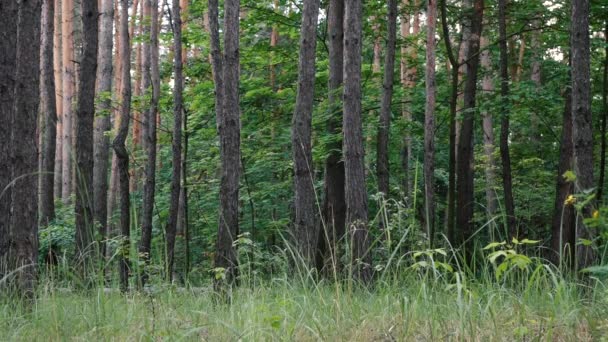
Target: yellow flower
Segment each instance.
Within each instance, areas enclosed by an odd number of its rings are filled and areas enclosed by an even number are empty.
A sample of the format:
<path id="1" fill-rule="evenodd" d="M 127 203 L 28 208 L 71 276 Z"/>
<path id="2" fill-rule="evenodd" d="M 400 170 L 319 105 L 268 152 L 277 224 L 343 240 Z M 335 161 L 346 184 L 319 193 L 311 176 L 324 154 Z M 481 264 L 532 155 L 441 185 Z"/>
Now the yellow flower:
<path id="1" fill-rule="evenodd" d="M 597 210 L 595 210 L 592 215 L 592 216 L 594 219 L 598 219 L 600 215 L 599 211 Z"/>
<path id="2" fill-rule="evenodd" d="M 572 204 L 576 203 L 576 199 L 573 195 L 569 195 L 565 201 L 564 205 L 574 205 Z"/>

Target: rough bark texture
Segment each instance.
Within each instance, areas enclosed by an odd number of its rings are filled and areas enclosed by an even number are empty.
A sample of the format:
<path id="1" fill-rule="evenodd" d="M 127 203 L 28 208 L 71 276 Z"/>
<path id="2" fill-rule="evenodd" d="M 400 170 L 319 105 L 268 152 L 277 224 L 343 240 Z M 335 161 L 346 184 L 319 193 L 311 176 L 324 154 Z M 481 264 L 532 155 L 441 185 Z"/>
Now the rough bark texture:
<path id="1" fill-rule="evenodd" d="M 240 163 L 240 133 L 239 84 L 239 22 L 240 0 L 226 0 L 224 7 L 224 53 L 220 59 L 218 12 L 217 1 L 209 0 L 209 21 L 212 45 L 212 56 L 214 68 L 214 77 L 216 81 L 216 110 L 218 118 L 218 129 L 220 140 L 221 170 L 220 189 L 220 202 L 218 232 L 214 264 L 216 268 L 225 269 L 225 282 L 230 283 L 236 280 L 238 262 L 233 242 L 239 233 L 238 199 L 239 195 Z M 218 93 L 218 81 L 222 89 Z M 218 110 L 218 105 L 222 106 Z M 219 281 L 216 286 L 220 285 Z M 221 62 L 217 62 L 218 58 Z"/>
<path id="2" fill-rule="evenodd" d="M 565 205 L 566 198 L 573 192 L 573 183 L 567 181 L 564 175 L 567 171 L 572 170 L 573 162 L 572 121 L 572 95 L 570 87 L 566 87 L 566 91 L 564 95 L 565 101 L 563 116 L 562 133 L 556 183 L 556 193 L 552 223 L 551 252 L 548 258 L 558 265 L 571 264 L 573 260 L 573 248 L 575 245 L 575 236 L 576 214 L 572 205 Z"/>
<path id="3" fill-rule="evenodd" d="M 11 139 L 9 143 L 11 147 L 11 156 L 9 165 L 13 168 L 12 174 L 15 191 L 11 192 L 12 209 L 10 219 L 10 232 L 11 240 L 10 255 L 16 275 L 16 284 L 21 294 L 28 298 L 32 298 L 35 294 L 37 271 L 38 245 L 38 204 L 36 200 L 38 191 L 36 174 L 38 170 L 37 119 L 39 107 L 40 73 L 39 65 L 40 59 L 41 0 L 19 1 L 17 33 L 17 42 L 14 97 L 14 110 L 10 126 L 12 130 Z M 9 54 L 12 49 L 8 48 Z"/>
<path id="4" fill-rule="evenodd" d="M 9 183 L 13 180 L 12 171 L 11 146 L 12 124 L 14 109 L 15 76 L 16 62 L 17 25 L 18 11 L 17 1 L 9 1 L 0 6 L 0 52 L 0 98 L 0 165 L 4 165 L 0 169 L 0 273 L 4 274 L 7 269 L 7 259 L 10 243 L 10 218 L 12 195 L 12 187 Z"/>
<path id="5" fill-rule="evenodd" d="M 361 101 L 361 63 L 362 41 L 362 0 L 345 0 L 344 36 L 344 91 L 343 95 L 344 109 L 343 127 L 344 137 L 343 147 L 344 151 L 345 173 L 346 223 L 350 233 L 352 274 L 355 280 L 365 283 L 371 281 L 372 273 L 370 242 L 368 227 L 368 208 L 365 178 L 364 147 L 362 128 Z"/>
<path id="6" fill-rule="evenodd" d="M 449 103 L 450 114 L 449 135 L 449 142 L 448 189 L 447 204 L 446 233 L 448 240 L 452 245 L 456 244 L 454 225 L 455 217 L 456 183 L 456 117 L 457 113 L 458 83 L 459 75 L 458 62 L 454 53 L 449 32 L 449 28 L 447 20 L 447 9 L 446 0 L 441 0 L 441 20 L 442 24 L 443 38 L 446 48 L 446 53 L 451 66 L 451 87 Z"/>
<path id="7" fill-rule="evenodd" d="M 94 215 L 95 221 L 99 228 L 99 236 L 103 242 L 108 235 L 107 224 L 108 213 L 107 212 L 109 153 L 110 143 L 109 138 L 106 133 L 111 129 L 111 122 L 112 104 L 111 99 L 113 66 L 112 62 L 113 38 L 113 24 L 114 10 L 112 0 L 101 0 L 100 17 L 99 48 L 97 78 L 97 95 L 99 103 L 97 109 L 95 122 L 94 143 L 94 159 L 93 182 Z M 105 244 L 101 244 L 101 255 L 106 256 Z"/>
<path id="8" fill-rule="evenodd" d="M 123 292 L 128 290 L 129 276 L 129 262 L 130 234 L 130 210 L 129 187 L 129 156 L 125 146 L 125 142 L 128 134 L 130 114 L 131 88 L 130 65 L 129 61 L 131 56 L 128 27 L 128 0 L 121 0 L 120 25 L 120 37 L 121 81 L 121 105 L 119 123 L 119 130 L 113 142 L 113 148 L 115 152 L 119 171 L 120 195 L 120 233 L 121 249 L 118 254 L 119 266 L 120 285 Z"/>
<path id="9" fill-rule="evenodd" d="M 54 60 L 54 70 L 56 106 L 56 144 L 54 178 L 54 197 L 60 197 L 62 193 L 62 119 L 63 111 L 62 88 L 63 84 L 62 79 L 62 20 L 62 0 L 55 0 L 54 7 L 55 8 L 54 15 L 54 52 L 53 56 Z"/>
<path id="10" fill-rule="evenodd" d="M 571 10 L 571 39 L 572 61 L 572 111 L 574 155 L 574 169 L 577 176 L 576 191 L 581 192 L 591 189 L 595 186 L 593 170 L 593 138 L 591 102 L 590 67 L 589 7 L 589 0 L 573 0 Z M 593 247 L 577 243 L 581 239 L 592 240 L 595 235 L 594 231 L 583 223 L 583 217 L 591 217 L 593 209 L 591 204 L 585 207 L 578 219 L 576 233 L 577 247 L 575 255 L 576 265 L 579 269 L 586 267 L 593 263 L 595 258 Z"/>
<path id="11" fill-rule="evenodd" d="M 464 109 L 463 117 L 457 150 L 457 202 L 458 206 L 456 218 L 456 224 L 459 229 L 457 243 L 465 248 L 465 256 L 468 260 L 468 256 L 472 251 L 472 242 L 470 238 L 473 232 L 474 192 L 473 144 L 474 112 L 476 109 L 476 92 L 477 74 L 479 63 L 479 50 L 484 4 L 484 0 L 475 0 L 470 16 L 471 30 L 468 42 L 467 65 L 467 74 L 464 92 Z"/>
<path id="12" fill-rule="evenodd" d="M 388 5 L 388 24 L 387 31 L 388 33 L 386 46 L 385 65 L 383 83 L 383 90 L 379 120 L 377 140 L 377 157 L 376 170 L 378 181 L 378 191 L 383 193 L 386 198 L 389 194 L 389 163 L 388 150 L 392 99 L 393 95 L 394 68 L 395 62 L 396 37 L 397 15 L 397 0 L 389 0 Z"/>
<path id="13" fill-rule="evenodd" d="M 55 154 L 56 144 L 57 114 L 55 86 L 55 78 L 53 65 L 54 61 L 54 49 L 53 45 L 54 29 L 54 9 L 55 5 L 54 0 L 44 0 L 43 4 L 42 19 L 41 50 L 41 92 L 40 96 L 41 102 L 42 124 L 41 131 L 43 135 L 42 140 L 41 152 L 40 195 L 39 199 L 40 221 L 44 226 L 53 220 L 55 215 L 54 196 L 54 188 Z"/>
<path id="14" fill-rule="evenodd" d="M 76 230 L 76 252 L 78 257 L 87 264 L 93 260 L 92 248 L 93 234 L 93 200 L 92 196 L 93 172 L 93 154 L 95 103 L 95 88 L 97 67 L 98 37 L 98 10 L 97 1 L 82 1 L 83 43 L 83 52 L 80 67 L 80 75 L 78 87 L 78 93 L 77 112 L 75 124 L 76 130 L 76 188 L 75 214 Z"/>
<path id="15" fill-rule="evenodd" d="M 150 6 L 149 13 L 151 14 L 149 44 L 148 48 L 143 50 L 148 52 L 147 62 L 150 67 L 150 84 L 152 91 L 150 104 L 144 114 L 144 146 L 146 153 L 145 177 L 143 189 L 141 228 L 142 233 L 139 248 L 139 254 L 147 266 L 150 261 L 150 257 L 152 238 L 153 219 L 155 199 L 156 173 L 156 132 L 157 122 L 156 117 L 158 110 L 158 103 L 160 94 L 159 56 L 158 25 L 158 0 L 152 0 Z M 146 269 L 143 270 L 140 286 L 144 286 L 147 280 Z M 146 82 L 144 77 L 144 85 Z"/>
<path id="16" fill-rule="evenodd" d="M 174 59 L 173 63 L 174 77 L 173 102 L 174 126 L 172 140 L 172 168 L 171 191 L 169 218 L 166 228 L 167 272 L 166 277 L 171 282 L 173 275 L 174 253 L 181 188 L 182 164 L 182 127 L 183 105 L 183 82 L 182 37 L 182 27 L 180 5 L 180 0 L 173 0 L 172 7 L 173 43 Z"/>
<path id="17" fill-rule="evenodd" d="M 512 184 L 511 165 L 509 147 L 510 121 L 509 79 L 508 66 L 508 56 L 506 26 L 506 0 L 498 0 L 499 24 L 499 43 L 500 57 L 501 96 L 500 107 L 501 121 L 500 150 L 502 165 L 502 177 L 504 197 L 504 203 L 507 228 L 511 236 L 516 237 L 518 233 L 516 225 L 515 209 L 512 188 Z"/>
<path id="18" fill-rule="evenodd" d="M 486 212 L 491 219 L 497 211 L 497 201 L 495 189 L 495 169 L 496 167 L 494 159 L 494 141 L 493 120 L 492 113 L 487 110 L 482 113 L 482 125 L 484 153 L 484 166 L 486 182 L 485 190 L 486 196 Z M 494 82 L 492 75 L 492 63 L 489 49 L 487 49 L 489 43 L 486 36 L 482 35 L 480 44 L 482 49 L 480 62 L 484 76 L 482 83 L 482 90 L 486 96 L 490 95 L 495 91 Z"/>
<path id="19" fill-rule="evenodd" d="M 604 35 L 606 45 L 605 50 L 605 56 L 603 70 L 603 82 L 602 88 L 603 92 L 602 94 L 603 112 L 601 122 L 601 134 L 600 165 L 600 169 L 597 196 L 597 202 L 601 205 L 603 202 L 603 194 L 606 163 L 606 152 L 607 144 L 606 140 L 608 112 L 608 20 L 606 20 Z"/>
<path id="20" fill-rule="evenodd" d="M 427 235 L 432 247 L 433 241 L 435 217 L 434 189 L 435 151 L 434 137 L 435 133 L 435 95 L 436 90 L 435 77 L 435 59 L 436 55 L 435 50 L 435 36 L 437 16 L 437 4 L 436 0 L 428 0 L 426 17 L 427 23 L 426 63 L 425 76 L 426 95 L 425 114 L 424 144 L 425 148 L 424 171 L 425 197 L 425 216 Z"/>
<path id="21" fill-rule="evenodd" d="M 324 182 L 323 223 L 321 232 L 319 236 L 319 244 L 317 258 L 317 268 L 321 270 L 325 268 L 337 269 L 339 260 L 337 244 L 343 237 L 345 232 L 345 221 L 346 211 L 344 187 L 345 183 L 345 176 L 344 163 L 342 159 L 342 133 L 341 129 L 342 119 L 342 108 L 340 94 L 343 78 L 343 36 L 344 0 L 330 0 L 327 19 L 328 23 L 329 72 L 328 89 L 328 107 L 331 114 L 327 123 L 327 130 L 329 134 L 340 136 L 329 146 L 330 152 L 325 162 Z"/>
<path id="22" fill-rule="evenodd" d="M 301 258 L 307 266 L 312 262 L 314 254 L 314 244 L 316 237 L 316 215 L 314 183 L 314 166 L 312 162 L 312 116 L 314 101 L 316 40 L 316 30 L 319 8 L 319 0 L 305 0 L 303 5 L 298 69 L 298 83 L 295 108 L 292 119 L 292 154 L 294 166 L 294 206 L 295 210 L 294 225 L 294 232 L 295 242 Z"/>
<path id="23" fill-rule="evenodd" d="M 72 119 L 73 113 L 72 102 L 74 94 L 75 75 L 73 37 L 73 16 L 74 4 L 73 0 L 62 0 L 62 66 L 63 64 L 62 89 L 63 101 L 62 106 L 63 110 L 62 117 L 62 132 L 63 136 L 62 147 L 62 199 L 64 203 L 68 203 L 72 192 L 72 162 L 73 158 L 72 151 Z"/>

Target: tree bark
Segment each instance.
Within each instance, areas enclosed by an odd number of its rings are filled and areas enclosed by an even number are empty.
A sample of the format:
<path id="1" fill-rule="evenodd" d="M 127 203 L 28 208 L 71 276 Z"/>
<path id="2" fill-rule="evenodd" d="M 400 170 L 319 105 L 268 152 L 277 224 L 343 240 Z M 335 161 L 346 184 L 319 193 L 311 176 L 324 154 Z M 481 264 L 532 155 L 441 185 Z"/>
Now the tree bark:
<path id="1" fill-rule="evenodd" d="M 141 97 L 142 93 L 143 63 L 143 43 L 138 41 L 135 50 L 135 67 L 133 95 L 137 98 Z M 135 37 L 136 34 L 143 34 L 144 11 L 143 10 L 145 0 L 135 0 L 132 7 L 133 15 L 129 28 L 129 33 L 130 37 Z M 134 107 L 133 113 L 132 142 L 133 148 L 133 152 L 139 153 L 142 143 L 142 113 Z M 130 175 L 130 187 L 132 193 L 139 189 L 141 173 L 140 169 L 137 165 L 133 165 Z M 137 19 L 139 16 L 139 23 Z"/>
<path id="2" fill-rule="evenodd" d="M 27 298 L 33 298 L 35 294 L 37 271 L 38 245 L 38 204 L 36 200 L 38 191 L 37 177 L 33 176 L 38 172 L 37 120 L 40 96 L 40 49 L 41 11 L 42 0 L 37 0 L 19 2 L 18 21 L 16 35 L 16 61 L 14 91 L 14 111 L 10 125 L 12 132 L 9 146 L 11 146 L 11 159 L 9 163 L 12 167 L 13 187 L 19 191 L 11 191 L 12 207 L 10 221 L 11 249 L 10 253 L 16 275 L 16 283 L 21 294 Z M 4 51 L 14 51 L 14 47 Z"/>
<path id="3" fill-rule="evenodd" d="M 236 252 L 233 242 L 239 234 L 238 208 L 240 169 L 240 115 L 238 86 L 239 88 L 239 23 L 240 0 L 226 0 L 224 7 L 224 53 L 220 58 L 219 37 L 218 8 L 216 0 L 209 0 L 209 19 L 212 47 L 212 54 L 216 92 L 216 112 L 218 119 L 218 130 L 220 138 L 221 175 L 220 184 L 220 204 L 218 224 L 218 233 L 214 266 L 225 271 L 225 283 L 231 283 L 236 280 L 238 263 Z M 221 282 L 217 281 L 216 288 L 221 288 Z"/>
<path id="4" fill-rule="evenodd" d="M 495 189 L 495 176 L 494 143 L 493 118 L 491 112 L 487 110 L 482 113 L 482 123 L 485 163 L 484 167 L 486 182 L 485 192 L 486 194 L 486 211 L 489 218 L 493 217 L 497 209 L 497 201 Z M 484 75 L 482 83 L 482 91 L 488 96 L 494 92 L 494 80 L 492 76 L 492 63 L 489 48 L 488 38 L 483 34 L 480 42 L 482 50 L 481 55 L 481 65 Z"/>
<path id="5" fill-rule="evenodd" d="M 40 208 L 40 221 L 43 225 L 47 225 L 55 218 L 54 194 L 54 184 L 55 158 L 57 119 L 57 114 L 54 72 L 53 66 L 54 60 L 54 49 L 53 45 L 54 29 L 54 0 L 43 0 L 42 23 L 41 48 L 41 92 L 40 96 L 43 127 L 41 131 L 43 135 L 42 142 L 40 185 L 39 210 Z"/>
<path id="6" fill-rule="evenodd" d="M 158 0 L 152 0 L 148 11 L 151 15 L 151 24 L 148 31 L 150 35 L 148 47 L 143 49 L 148 52 L 147 62 L 150 67 L 150 80 L 149 84 L 152 90 L 150 105 L 146 110 L 144 114 L 144 126 L 145 142 L 144 146 L 147 156 L 145 170 L 145 177 L 143 189 L 142 208 L 142 233 L 139 248 L 139 253 L 146 266 L 149 265 L 152 239 L 153 217 L 153 213 L 155 201 L 156 171 L 156 134 L 157 122 L 156 118 L 160 93 L 159 54 L 158 27 Z M 142 274 L 140 286 L 143 287 L 147 281 L 147 273 L 145 269 Z M 144 75 L 144 84 L 146 83 Z"/>
<path id="7" fill-rule="evenodd" d="M 117 134 L 113 142 L 113 148 L 116 154 L 119 171 L 120 185 L 120 234 L 119 269 L 120 285 L 123 292 L 127 291 L 129 286 L 129 272 L 130 226 L 129 172 L 129 156 L 125 144 L 129 129 L 131 91 L 130 60 L 131 55 L 129 38 L 128 23 L 128 0 L 121 0 L 120 25 L 120 51 L 119 55 L 121 60 L 121 103 L 119 129 Z"/>
<path id="8" fill-rule="evenodd" d="M 362 0 L 345 0 L 344 34 L 344 91 L 343 95 L 344 109 L 343 127 L 344 137 L 343 147 L 344 151 L 345 173 L 346 223 L 350 233 L 352 274 L 355 280 L 365 283 L 371 282 L 372 272 L 372 264 L 370 247 L 371 243 L 368 230 L 368 208 L 365 178 L 364 145 L 362 129 L 361 100 L 361 63 L 362 41 Z"/>
<path id="9" fill-rule="evenodd" d="M 18 5 L 16 1 L 8 1 L 6 5 L 0 6 L 0 52 L 0 98 L 0 165 L 4 165 L 0 169 L 0 274 L 4 274 L 8 269 L 8 257 L 11 240 L 10 232 L 12 193 L 13 186 L 10 184 L 13 179 L 12 169 L 11 144 L 13 126 L 15 87 L 15 72 L 17 63 L 16 55 L 18 13 Z"/>
<path id="10" fill-rule="evenodd" d="M 558 265 L 567 262 L 572 266 L 575 241 L 576 213 L 573 206 L 564 204 L 566 200 L 573 190 L 573 183 L 566 180 L 564 175 L 567 171 L 572 170 L 573 162 L 572 121 L 572 95 L 570 87 L 567 87 L 564 95 L 565 101 L 563 116 L 562 133 L 556 183 L 556 193 L 552 223 L 551 252 L 548 258 Z"/>
<path id="11" fill-rule="evenodd" d="M 62 132 L 63 136 L 62 147 L 62 199 L 64 203 L 69 203 L 72 192 L 72 162 L 73 158 L 72 151 L 72 123 L 73 109 L 72 104 L 74 93 L 75 76 L 73 36 L 73 16 L 74 4 L 73 0 L 62 0 L 62 62 L 63 66 L 62 89 L 63 101 L 62 106 L 63 110 L 62 119 Z"/>
<path id="12" fill-rule="evenodd" d="M 482 25 L 484 0 L 475 0 L 470 15 L 471 30 L 468 42 L 467 65 L 467 75 L 465 83 L 463 117 L 457 150 L 457 197 L 456 224 L 459 229 L 457 244 L 463 246 L 465 259 L 469 262 L 469 257 L 473 251 L 471 238 L 473 231 L 474 195 L 473 139 L 474 115 L 476 108 L 476 94 L 477 74 L 479 63 L 479 48 Z"/>
<path id="13" fill-rule="evenodd" d="M 435 94 L 436 90 L 435 77 L 435 60 L 436 56 L 435 51 L 435 38 L 437 15 L 437 4 L 436 0 L 428 0 L 426 17 L 427 23 L 426 62 L 425 78 L 426 92 L 424 141 L 425 150 L 424 169 L 425 197 L 425 210 L 427 235 L 431 248 L 433 245 L 435 214 L 434 192 L 435 148 L 434 140 L 435 128 L 435 119 L 434 115 L 435 107 Z"/>
<path id="14" fill-rule="evenodd" d="M 531 48 L 533 55 L 533 59 L 531 67 L 531 80 L 534 84 L 538 95 L 540 95 L 541 87 L 541 64 L 542 60 L 541 33 L 540 28 L 541 24 L 538 19 L 532 22 L 532 24 L 535 29 L 532 33 L 531 42 Z M 541 137 L 539 130 L 539 121 L 538 112 L 543 110 L 536 106 L 531 112 L 530 125 L 531 131 L 531 142 L 535 150 L 540 147 Z"/>
<path id="15" fill-rule="evenodd" d="M 593 139 L 591 101 L 590 66 L 589 10 L 589 0 L 573 0 L 571 10 L 571 45 L 573 62 L 571 70 L 572 74 L 572 111 L 574 155 L 574 168 L 577 178 L 574 189 L 579 193 L 593 188 L 595 184 L 593 177 Z M 580 239 L 593 240 L 596 233 L 583 223 L 583 217 L 591 217 L 593 209 L 592 204 L 588 204 L 578 216 L 576 235 L 577 246 L 575 256 L 577 269 L 581 269 L 590 265 L 594 262 L 595 258 L 593 247 L 588 245 L 579 243 Z"/>
<path id="16" fill-rule="evenodd" d="M 387 31 L 388 33 L 386 47 L 385 64 L 383 84 L 383 91 L 378 129 L 377 144 L 377 157 L 376 170 L 378 181 L 378 191 L 383 193 L 386 199 L 389 194 L 389 163 L 388 150 L 391 112 L 391 108 L 393 93 L 394 70 L 395 60 L 397 15 L 397 0 L 389 0 L 388 5 L 388 24 Z"/>
<path id="17" fill-rule="evenodd" d="M 76 234 L 76 249 L 77 257 L 84 263 L 85 271 L 93 260 L 91 250 L 93 239 L 93 226 L 94 226 L 92 189 L 93 179 L 93 153 L 95 105 L 95 90 L 97 66 L 98 44 L 98 12 L 97 1 L 82 1 L 83 45 L 83 52 L 80 67 L 80 74 L 78 88 L 78 96 L 76 122 L 76 143 L 75 147 L 76 151 L 77 180 L 75 208 Z"/>
<path id="18" fill-rule="evenodd" d="M 603 112 L 601 119 L 601 134 L 600 165 L 600 169 L 597 196 L 597 201 L 599 205 L 603 204 L 603 194 L 606 163 L 606 154 L 607 144 L 606 140 L 608 112 L 608 19 L 605 24 L 604 39 L 605 37 L 605 56 L 603 70 L 602 96 Z"/>
<path id="19" fill-rule="evenodd" d="M 295 107 L 292 120 L 292 154 L 294 166 L 294 205 L 295 209 L 294 228 L 294 235 L 300 256 L 306 265 L 310 265 L 314 255 L 314 244 L 316 237 L 316 216 L 314 183 L 314 167 L 312 161 L 312 116 L 314 100 L 316 41 L 316 32 L 319 8 L 319 0 L 305 0 L 302 16 L 298 72 L 298 83 Z"/>
<path id="20" fill-rule="evenodd" d="M 345 185 L 345 176 L 344 163 L 342 159 L 342 134 L 341 130 L 342 116 L 342 109 L 340 93 L 343 81 L 343 57 L 344 53 L 343 46 L 344 32 L 343 28 L 344 10 L 344 0 L 330 0 L 328 12 L 329 68 L 328 93 L 328 106 L 330 114 L 327 124 L 327 133 L 340 136 L 329 145 L 330 152 L 325 161 L 324 172 L 324 194 L 322 231 L 319 235 L 317 257 L 317 269 L 331 268 L 336 275 L 339 261 L 337 243 L 344 237 L 345 229 L 346 209 L 344 189 Z"/>
<path id="21" fill-rule="evenodd" d="M 171 195 L 170 202 L 169 220 L 166 228 L 167 272 L 166 276 L 170 283 L 173 277 L 174 251 L 177 228 L 177 221 L 180 201 L 182 166 L 181 162 L 182 152 L 182 127 L 183 105 L 183 86 L 182 33 L 182 25 L 179 0 L 173 0 L 172 8 L 173 42 L 174 62 L 173 60 L 174 78 L 173 101 L 174 127 L 172 141 L 172 152 L 173 156 L 172 163 Z"/>
<path id="22" fill-rule="evenodd" d="M 402 117 L 408 125 L 411 121 L 411 104 L 409 102 L 411 97 L 408 93 L 409 79 L 409 65 L 412 61 L 409 60 L 408 55 L 409 47 L 404 43 L 401 48 L 400 73 L 400 81 L 405 94 L 403 99 L 403 103 L 401 107 Z M 402 156 L 402 163 L 403 175 L 402 188 L 404 196 L 408 197 L 411 189 L 410 171 L 409 173 L 411 154 L 411 138 L 410 127 L 407 127 L 404 136 Z M 409 4 L 409 0 L 403 0 L 401 11 L 400 29 L 401 39 L 406 43 L 410 34 L 410 25 Z"/>
<path id="23" fill-rule="evenodd" d="M 111 128 L 111 123 L 112 103 L 111 99 L 113 66 L 112 63 L 113 41 L 113 31 L 112 33 L 114 10 L 112 0 L 101 0 L 101 11 L 100 20 L 98 68 L 97 73 L 97 96 L 99 100 L 95 122 L 94 147 L 93 191 L 94 213 L 95 220 L 99 227 L 99 235 L 102 241 L 101 248 L 101 256 L 105 257 L 106 253 L 104 240 L 108 237 L 107 221 L 108 217 L 107 211 L 109 154 L 110 142 L 107 133 Z"/>
<path id="24" fill-rule="evenodd" d="M 55 0 L 54 7 L 54 52 L 53 56 L 54 60 L 54 71 L 56 106 L 56 142 L 54 178 L 54 196 L 58 198 L 61 197 L 62 191 L 62 143 L 63 139 L 62 124 L 63 107 L 62 92 L 63 83 L 62 78 L 63 73 L 62 68 L 62 0 Z"/>
<path id="25" fill-rule="evenodd" d="M 500 92 L 501 103 L 500 107 L 501 111 L 501 121 L 500 150 L 502 165 L 502 173 L 504 197 L 504 202 L 507 228 L 511 237 L 517 237 L 518 233 L 516 223 L 515 210 L 512 187 L 511 165 L 509 147 L 510 121 L 510 100 L 508 64 L 508 56 L 506 26 L 506 0 L 499 0 L 498 4 L 499 20 L 499 44 L 500 56 L 501 94 Z"/>

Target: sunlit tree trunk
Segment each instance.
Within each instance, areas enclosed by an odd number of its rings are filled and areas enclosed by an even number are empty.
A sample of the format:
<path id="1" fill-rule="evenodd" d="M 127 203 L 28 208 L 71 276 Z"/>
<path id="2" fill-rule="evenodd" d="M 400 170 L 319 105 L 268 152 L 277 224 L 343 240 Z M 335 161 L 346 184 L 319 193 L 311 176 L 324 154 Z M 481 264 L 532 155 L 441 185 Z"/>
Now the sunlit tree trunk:
<path id="1" fill-rule="evenodd" d="M 72 121 L 73 111 L 72 102 L 74 94 L 75 76 L 73 36 L 73 16 L 74 4 L 73 0 L 62 0 L 62 67 L 63 65 L 62 90 L 63 100 L 62 107 L 63 111 L 62 118 L 62 130 L 63 138 L 62 145 L 62 199 L 64 203 L 68 203 L 72 192 L 72 161 L 74 156 L 72 154 L 72 138 L 73 134 Z"/>
<path id="2" fill-rule="evenodd" d="M 56 143 L 54 173 L 54 196 L 58 198 L 61 197 L 62 191 L 62 143 L 63 139 L 62 124 L 63 109 L 62 88 L 63 84 L 62 77 L 63 74 L 62 69 L 62 0 L 55 0 L 54 23 L 54 52 L 53 56 L 54 60 L 54 68 L 56 107 Z"/>
<path id="3" fill-rule="evenodd" d="M 486 182 L 485 192 L 486 194 L 486 211 L 489 217 L 493 217 L 497 209 L 497 202 L 495 188 L 495 177 L 494 144 L 493 118 L 492 114 L 488 109 L 481 113 L 482 119 L 482 126 L 484 150 L 484 167 Z M 491 57 L 488 47 L 489 44 L 488 39 L 485 35 L 482 35 L 480 44 L 482 49 L 480 60 L 483 73 L 482 90 L 485 96 L 489 96 L 495 91 Z"/>

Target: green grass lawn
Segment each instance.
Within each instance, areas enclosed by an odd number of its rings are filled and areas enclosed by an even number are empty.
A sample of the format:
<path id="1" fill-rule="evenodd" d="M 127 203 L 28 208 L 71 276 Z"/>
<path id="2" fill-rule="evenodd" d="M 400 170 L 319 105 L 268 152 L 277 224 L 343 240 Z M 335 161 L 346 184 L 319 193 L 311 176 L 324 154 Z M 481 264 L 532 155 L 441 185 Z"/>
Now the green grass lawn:
<path id="1" fill-rule="evenodd" d="M 218 300 L 211 288 L 155 288 L 147 294 L 130 293 L 126 295 L 102 289 L 83 292 L 55 288 L 48 283 L 42 286 L 32 310 L 23 310 L 7 299 L 0 307 L 0 339 L 29 341 L 66 340 L 95 341 L 101 340 L 128 341 L 182 340 L 189 341 L 264 341 L 268 340 L 291 341 L 499 341 L 596 341 L 608 334 L 608 294 L 599 281 L 588 281 L 594 285 L 576 285 L 560 278 L 546 279 L 515 288 L 493 281 L 478 281 L 470 285 L 458 277 L 449 280 L 419 275 L 398 281 L 382 282 L 369 289 L 326 283 L 305 286 L 300 282 L 285 278 L 262 282 L 253 287 L 241 286 L 233 291 L 231 303 Z"/>

